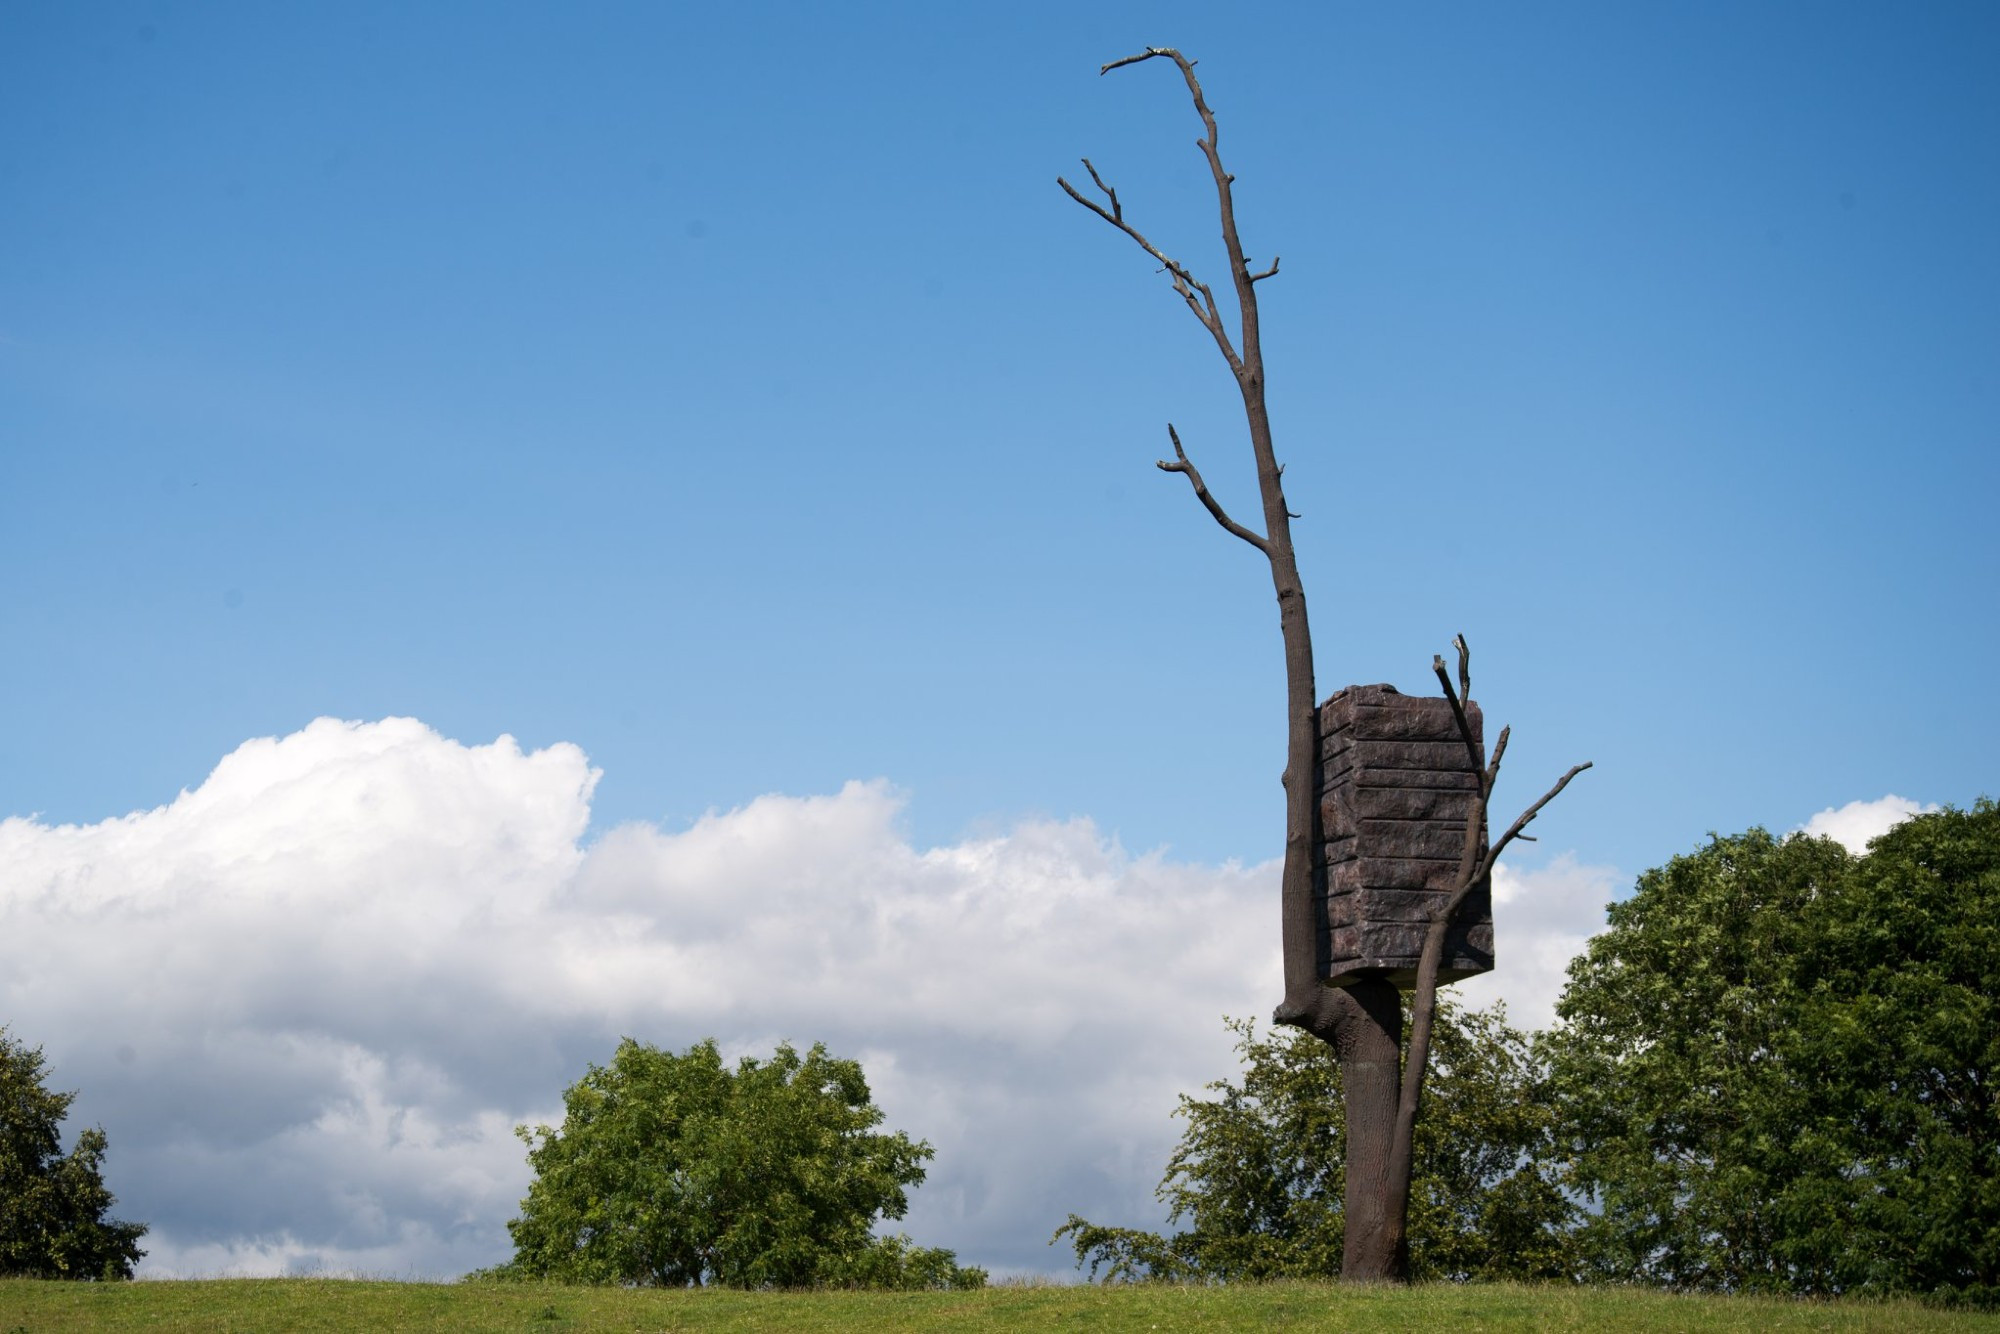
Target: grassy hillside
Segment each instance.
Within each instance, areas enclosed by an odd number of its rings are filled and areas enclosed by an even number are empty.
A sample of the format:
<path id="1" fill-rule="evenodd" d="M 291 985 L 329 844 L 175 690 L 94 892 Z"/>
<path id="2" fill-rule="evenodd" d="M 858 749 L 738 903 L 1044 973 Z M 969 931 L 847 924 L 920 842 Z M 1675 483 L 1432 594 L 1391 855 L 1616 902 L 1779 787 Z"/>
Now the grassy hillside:
<path id="1" fill-rule="evenodd" d="M 1851 1331 L 2000 1330 L 2000 1316 L 1941 1312 L 1910 1304 L 1826 1304 L 1738 1298 L 1683 1298 L 1642 1291 L 1483 1286 L 1364 1290 L 1297 1284 L 1202 1288 L 1166 1286 L 997 1287 L 965 1294 L 675 1292 L 482 1284 L 448 1285 L 319 1279 L 170 1281 L 91 1285 L 0 1280 L 0 1334 L 71 1330 L 747 1331 L 785 1330 L 872 1334 L 920 1330 L 1426 1330 Z"/>

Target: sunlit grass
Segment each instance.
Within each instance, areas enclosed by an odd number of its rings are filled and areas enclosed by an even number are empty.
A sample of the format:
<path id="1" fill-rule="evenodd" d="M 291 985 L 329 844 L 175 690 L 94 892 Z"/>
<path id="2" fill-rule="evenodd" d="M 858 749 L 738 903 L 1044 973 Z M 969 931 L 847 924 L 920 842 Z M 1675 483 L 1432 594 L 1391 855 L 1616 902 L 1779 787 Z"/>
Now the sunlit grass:
<path id="1" fill-rule="evenodd" d="M 1910 1303 L 1823 1303 L 1751 1298 L 1681 1297 L 1640 1290 L 1484 1285 L 1370 1289 L 1294 1283 L 1219 1287 L 1144 1285 L 1114 1287 L 1008 1284 L 962 1293 L 656 1291 L 507 1284 L 442 1284 L 303 1278 L 148 1281 L 109 1285 L 0 1280 L 0 1334 L 68 1330 L 377 1330 L 714 1331 L 787 1330 L 874 1334 L 921 1330 L 1479 1330 L 1800 1331 L 2000 1329 L 2000 1316 L 1941 1311 Z"/>

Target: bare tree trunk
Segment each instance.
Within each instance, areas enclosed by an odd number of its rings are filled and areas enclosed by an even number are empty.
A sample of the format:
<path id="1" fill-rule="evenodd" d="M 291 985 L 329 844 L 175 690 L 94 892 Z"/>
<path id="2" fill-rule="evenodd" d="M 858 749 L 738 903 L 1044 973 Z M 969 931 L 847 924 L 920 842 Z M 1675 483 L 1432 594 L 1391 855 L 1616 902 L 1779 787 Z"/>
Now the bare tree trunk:
<path id="1" fill-rule="evenodd" d="M 1176 458 L 1157 467 L 1187 476 L 1198 498 L 1223 528 L 1265 554 L 1278 603 L 1286 672 L 1286 833 L 1281 885 L 1281 924 L 1285 993 L 1274 1018 L 1306 1028 L 1333 1046 L 1342 1063 L 1348 1128 L 1346 1191 L 1347 1239 L 1341 1275 L 1353 1279 L 1390 1279 L 1402 1276 L 1401 1227 L 1392 1224 L 1394 1196 L 1389 1177 L 1399 1089 L 1401 1020 L 1398 992 L 1388 983 L 1366 983 L 1355 989 L 1331 989 L 1321 984 L 1319 915 L 1323 912 L 1323 856 L 1320 817 L 1319 723 L 1309 617 L 1297 566 L 1268 413 L 1255 285 L 1278 272 L 1278 262 L 1253 273 L 1241 244 L 1235 219 L 1231 176 L 1219 160 L 1216 123 L 1189 59 L 1173 49 L 1152 48 L 1102 67 L 1102 73 L 1159 56 L 1178 66 L 1206 132 L 1198 143 L 1208 162 L 1217 192 L 1222 231 L 1239 308 L 1241 352 L 1230 337 L 1212 291 L 1126 221 L 1116 192 L 1085 158 L 1084 164 L 1105 203 L 1087 198 L 1065 180 L 1058 181 L 1069 196 L 1129 236 L 1169 273 L 1175 291 L 1216 343 L 1239 386 L 1257 470 L 1265 529 L 1261 535 L 1232 520 L 1212 495 L 1169 424 Z"/>
<path id="2" fill-rule="evenodd" d="M 1324 862 L 1319 721 L 1309 617 L 1295 556 L 1267 407 L 1256 285 L 1278 273 L 1277 258 L 1263 271 L 1253 271 L 1239 241 L 1230 176 L 1219 157 L 1217 124 L 1189 59 L 1173 48 L 1151 48 L 1101 67 L 1100 74 L 1158 57 L 1171 60 L 1180 71 L 1205 131 L 1198 145 L 1212 172 L 1239 317 L 1237 339 L 1232 339 L 1212 290 L 1125 220 L 1118 196 L 1087 159 L 1082 160 L 1103 203 L 1058 180 L 1070 197 L 1131 238 L 1169 274 L 1173 289 L 1214 341 L 1238 383 L 1256 467 L 1264 524 L 1261 535 L 1232 519 L 1213 495 L 1169 423 L 1175 459 L 1156 466 L 1186 475 L 1198 499 L 1222 528 L 1260 551 L 1268 561 L 1278 605 L 1286 672 L 1286 828 L 1281 886 L 1281 925 L 1285 993 L 1273 1019 L 1305 1029 L 1333 1046 L 1342 1067 L 1347 1127 L 1344 1280 L 1399 1280 L 1407 1274 L 1406 1222 L 1411 1161 L 1410 1134 L 1421 1089 L 1445 925 L 1466 894 L 1463 888 L 1451 899 L 1427 938 L 1410 1062 L 1403 1063 L 1400 996 L 1395 985 L 1377 978 L 1337 989 L 1323 985 Z"/>
<path id="3" fill-rule="evenodd" d="M 1386 980 L 1370 979 L 1339 990 L 1356 1004 L 1344 1023 L 1337 1024 L 1331 1043 L 1341 1064 L 1347 1140 L 1342 1277 L 1351 1281 L 1391 1281 L 1407 1276 L 1407 1256 L 1402 1219 L 1407 1207 L 1407 1189 L 1397 1192 L 1392 1156 L 1401 1073 L 1402 1023 L 1400 992 Z"/>

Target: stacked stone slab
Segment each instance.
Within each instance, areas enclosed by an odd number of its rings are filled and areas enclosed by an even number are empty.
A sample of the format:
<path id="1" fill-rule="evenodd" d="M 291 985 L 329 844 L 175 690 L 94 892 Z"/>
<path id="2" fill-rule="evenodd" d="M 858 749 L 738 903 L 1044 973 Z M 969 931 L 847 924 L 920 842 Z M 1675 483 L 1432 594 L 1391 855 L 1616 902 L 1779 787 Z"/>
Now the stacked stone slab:
<path id="1" fill-rule="evenodd" d="M 1320 975 L 1332 985 L 1381 976 L 1403 988 L 1413 987 L 1428 923 L 1455 883 L 1478 780 L 1447 699 L 1405 696 L 1386 684 L 1343 689 L 1321 705 L 1322 819 L 1326 855 L 1325 908 L 1319 954 Z M 1439 981 L 1451 981 L 1492 970 L 1493 950 L 1490 883 L 1481 883 L 1462 904 L 1446 940 Z M 1467 703 L 1467 714 L 1476 742 L 1480 740 L 1481 714 L 1476 704 Z"/>

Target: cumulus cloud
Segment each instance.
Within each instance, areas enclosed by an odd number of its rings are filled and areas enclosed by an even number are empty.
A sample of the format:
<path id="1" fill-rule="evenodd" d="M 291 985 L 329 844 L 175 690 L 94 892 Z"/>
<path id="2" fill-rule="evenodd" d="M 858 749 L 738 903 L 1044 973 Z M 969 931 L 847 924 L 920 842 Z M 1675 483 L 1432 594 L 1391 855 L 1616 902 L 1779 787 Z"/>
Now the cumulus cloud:
<path id="1" fill-rule="evenodd" d="M 247 742 L 170 805 L 83 827 L 0 821 L 0 1021 L 47 1051 L 57 1086 L 82 1090 L 71 1125 L 103 1123 L 121 1214 L 153 1225 L 142 1273 L 335 1272 L 444 1276 L 500 1260 L 528 1174 L 515 1123 L 559 1120 L 561 1091 L 626 1035 L 675 1049 L 712 1035 L 733 1055 L 816 1041 L 862 1061 L 891 1125 L 932 1141 L 938 1153 L 906 1224 L 914 1236 L 1002 1270 L 1062 1270 L 1066 1259 L 1043 1242 L 1069 1212 L 1149 1227 L 1161 1219 L 1151 1192 L 1176 1137 L 1175 1098 L 1235 1069 L 1222 1015 L 1267 1015 L 1279 989 L 1275 864 L 1200 866 L 1128 851 L 1086 819 L 1032 822 L 939 848 L 916 848 L 900 826 L 904 798 L 885 782 L 851 783 L 834 795 L 764 797 L 676 832 L 634 823 L 584 842 L 596 773 L 576 746 L 461 745 L 408 718 L 365 724 L 322 719 L 287 737 Z M 1473 1004 L 1507 991 L 1518 1023 L 1544 1020 L 1568 957 L 1600 920 L 1612 873 L 1559 858 L 1539 871 L 1498 874 L 1503 972 L 1465 988 Z"/>
<path id="2" fill-rule="evenodd" d="M 1799 829 L 1811 836 L 1832 838 L 1857 856 L 1865 853 L 1870 842 L 1913 815 L 1935 812 L 1940 808 L 1934 804 L 1925 805 L 1891 793 L 1874 801 L 1854 801 L 1837 808 L 1827 808 L 1814 815 Z"/>
<path id="3" fill-rule="evenodd" d="M 1505 999 L 1510 1023 L 1521 1029 L 1549 1028 L 1554 1022 L 1554 1007 L 1566 983 L 1568 964 L 1606 924 L 1606 908 L 1624 885 L 1624 876 L 1614 867 L 1579 864 L 1573 853 L 1561 853 L 1542 867 L 1517 871 L 1504 862 L 1495 867 L 1493 889 L 1496 948 L 1496 971 L 1457 983 L 1456 997 L 1469 1006 L 1484 1006 Z"/>

